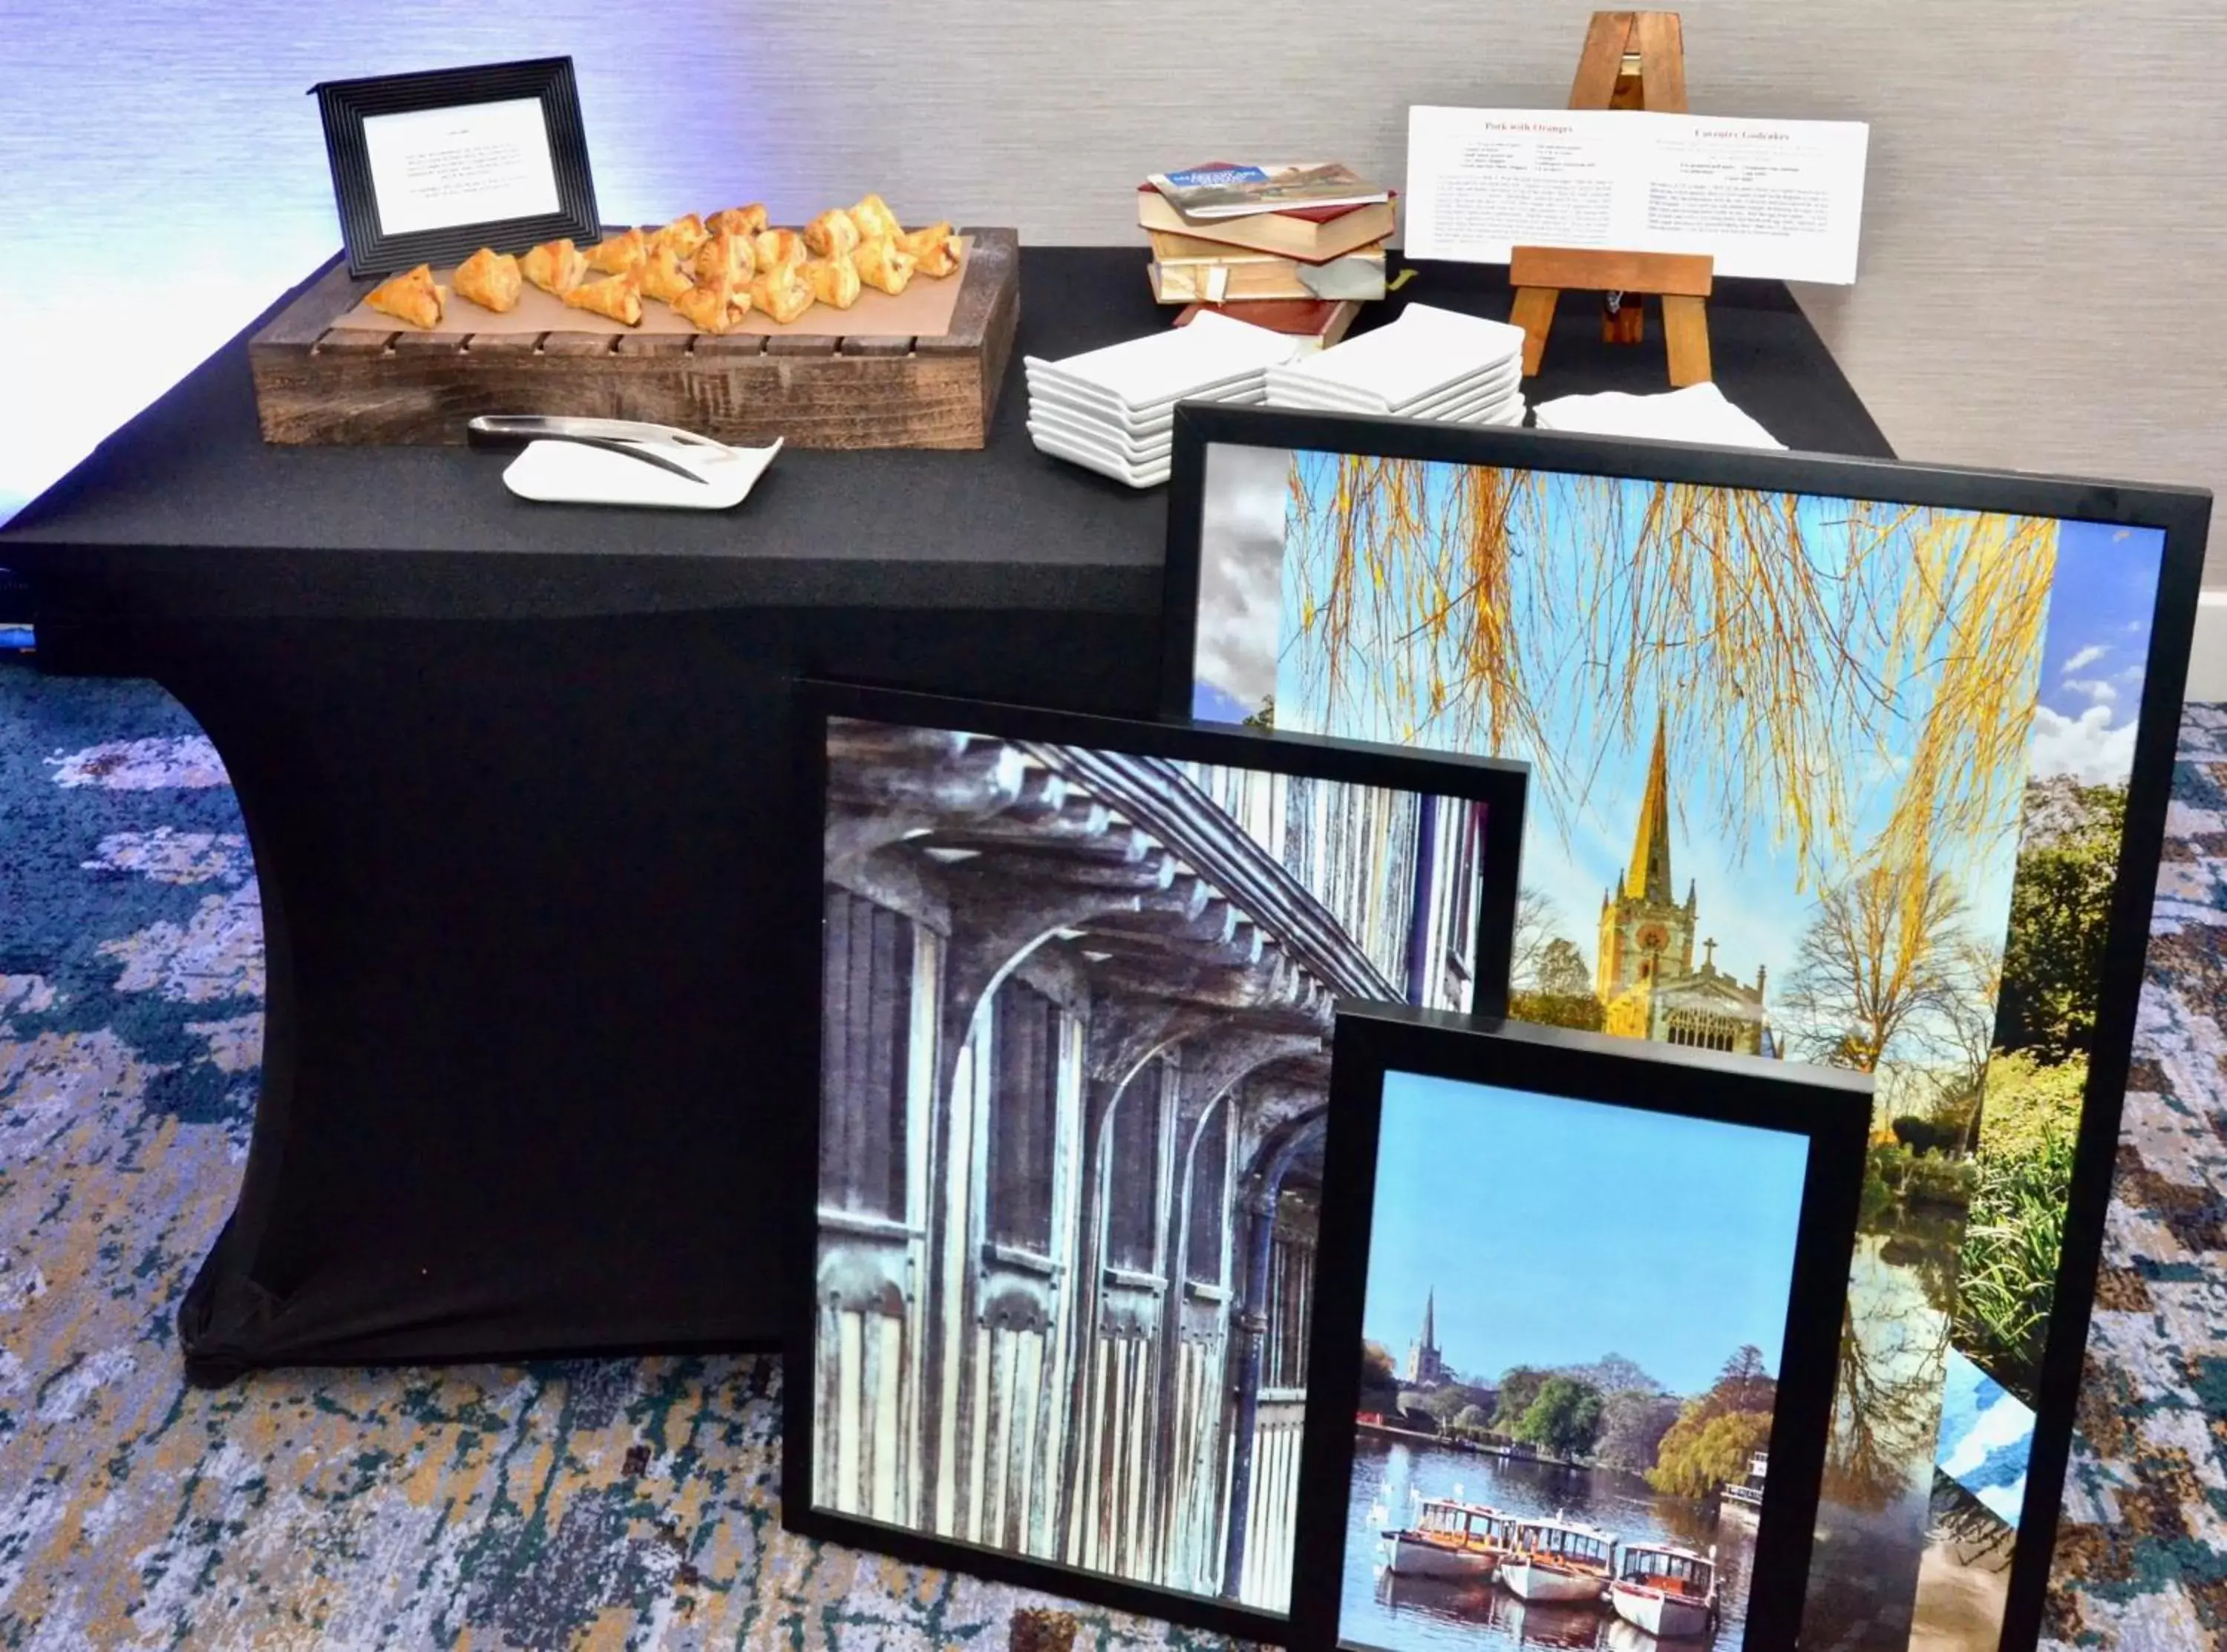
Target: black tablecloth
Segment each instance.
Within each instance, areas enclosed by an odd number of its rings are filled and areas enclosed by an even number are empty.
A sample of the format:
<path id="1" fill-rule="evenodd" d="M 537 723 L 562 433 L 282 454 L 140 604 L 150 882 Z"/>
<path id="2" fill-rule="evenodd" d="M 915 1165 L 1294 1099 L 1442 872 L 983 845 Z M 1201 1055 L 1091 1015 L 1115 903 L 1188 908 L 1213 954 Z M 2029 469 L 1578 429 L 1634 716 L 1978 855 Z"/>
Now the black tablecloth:
<path id="1" fill-rule="evenodd" d="M 1026 443 L 1020 354 L 1056 357 L 1159 326 L 1136 248 L 1024 252 L 1019 345 L 986 452 L 787 453 L 733 513 L 619 512 L 523 504 L 501 486 L 501 457 L 453 449 L 274 449 L 258 440 L 243 337 L 227 345 L 0 533 L 0 563 L 33 582 L 46 667 L 155 677 L 199 718 L 234 779 L 258 864 L 271 965 L 263 1094 L 239 1206 L 188 1295 L 181 1325 L 189 1369 L 205 1379 L 271 1364 L 773 1344 L 798 1259 L 781 1253 L 777 1193 L 799 1170 L 778 1151 L 779 1125 L 813 1098 L 768 1092 L 782 1039 L 768 985 L 817 963 L 773 922 L 789 804 L 786 682 L 797 671 L 1143 716 L 1154 704 L 1165 502 L 1039 455 Z M 1718 382 L 1790 446 L 1891 457 L 1885 441 L 1783 287 L 1727 281 L 1710 306 Z M 1666 388 L 1661 346 L 1603 347 L 1594 304 L 1566 300 L 1534 400 L 1579 390 Z M 1509 297 L 1498 271 L 1426 265 L 1401 297 L 1504 316 Z"/>

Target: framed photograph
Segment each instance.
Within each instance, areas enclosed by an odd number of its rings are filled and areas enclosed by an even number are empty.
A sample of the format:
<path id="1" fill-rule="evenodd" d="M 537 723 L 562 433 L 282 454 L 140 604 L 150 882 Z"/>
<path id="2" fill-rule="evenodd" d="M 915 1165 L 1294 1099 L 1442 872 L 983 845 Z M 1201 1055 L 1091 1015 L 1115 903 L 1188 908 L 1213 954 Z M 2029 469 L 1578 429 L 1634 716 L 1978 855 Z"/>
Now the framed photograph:
<path id="1" fill-rule="evenodd" d="M 1292 1645 L 1305 1652 L 1511 1652 L 1522 1646 L 1783 1652 L 1796 1642 L 1873 1112 L 1869 1075 L 1385 1005 L 1339 1014 L 1335 1041 Z"/>
<path id="2" fill-rule="evenodd" d="M 826 685 L 804 685 L 801 796 L 821 800 L 799 851 L 800 1025 L 818 1030 L 797 1093 L 816 1096 L 794 1256 L 810 1257 L 786 1356 L 783 1523 L 814 1535 L 1259 1641 L 1286 1633 L 1334 1004 L 1354 997 L 1495 1013 L 1504 1003 L 1526 781 L 1522 765 L 1247 730 L 1139 724 Z"/>
<path id="3" fill-rule="evenodd" d="M 1808 1652 L 1987 1651 L 2031 1645 L 2038 1635 L 2122 1101 L 2210 504 L 2203 492 L 1264 410 L 1188 406 L 1176 415 L 1171 509 L 1167 705 L 1201 718 L 1527 759 L 1533 764 L 1510 1006 L 1514 1019 L 1873 1074 L 1877 1112 L 1841 1394 L 1809 1598 Z"/>
<path id="4" fill-rule="evenodd" d="M 592 243 L 601 233 L 571 59 L 554 58 L 324 83 L 311 88 L 319 104 L 349 271 L 354 276 L 383 276 L 424 263 L 443 268 L 460 263 L 482 245 L 512 254 L 559 237 Z"/>

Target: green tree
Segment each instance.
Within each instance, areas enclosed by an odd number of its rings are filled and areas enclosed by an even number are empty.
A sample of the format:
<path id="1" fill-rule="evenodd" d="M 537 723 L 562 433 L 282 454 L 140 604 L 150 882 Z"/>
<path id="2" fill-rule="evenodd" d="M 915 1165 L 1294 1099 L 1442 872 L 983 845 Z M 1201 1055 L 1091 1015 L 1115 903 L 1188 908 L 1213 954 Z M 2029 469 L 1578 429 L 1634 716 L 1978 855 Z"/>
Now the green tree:
<path id="1" fill-rule="evenodd" d="M 1382 1345 L 1364 1339 L 1359 1398 L 1362 1410 L 1384 1412 L 1396 1407 L 1398 1384 L 1391 1354 Z"/>
<path id="2" fill-rule="evenodd" d="M 1727 1361 L 1709 1394 L 1722 1411 L 1770 1411 L 1775 1406 L 1776 1387 L 1761 1350 L 1753 1344 L 1742 1345 Z"/>
<path id="3" fill-rule="evenodd" d="M 1490 1419 L 1483 1408 L 1473 1403 L 1462 1407 L 1452 1419 L 1452 1426 L 1464 1432 L 1482 1434 L 1490 1427 Z"/>
<path id="4" fill-rule="evenodd" d="M 1551 1374 L 1531 1367 L 1521 1366 L 1509 1369 L 1502 1377 L 1493 1424 L 1502 1432 L 1512 1433 Z"/>
<path id="5" fill-rule="evenodd" d="M 2008 941 L 2004 958 L 1998 1042 L 2007 1049 L 2031 1049 L 2054 1061 L 2088 1049 L 2093 1040 L 2097 990 L 2125 815 L 2126 793 L 2122 787 L 2069 787 L 2029 790 L 2026 847 L 2018 857 L 2012 893 Z M 2037 817 L 2044 809 L 2071 815 L 2044 828 Z"/>
<path id="6" fill-rule="evenodd" d="M 1661 1442 L 1656 1464 L 1645 1476 L 1651 1486 L 1668 1495 L 1693 1498 L 1705 1497 L 1724 1485 L 1738 1482 L 1746 1475 L 1752 1455 L 1769 1444 L 1771 1420 L 1769 1413 L 1731 1410 L 1706 1416 L 1704 1401 L 1689 1402 L 1677 1423 L 1669 1429 Z"/>
<path id="7" fill-rule="evenodd" d="M 1681 1416 L 1681 1404 L 1673 1397 L 1638 1388 L 1624 1388 L 1608 1394 L 1603 1404 L 1603 1428 L 1595 1454 L 1605 1465 L 1641 1474 L 1656 1465 L 1661 1442 Z"/>
<path id="8" fill-rule="evenodd" d="M 1274 724 L 1274 702 L 1273 695 L 1264 699 L 1258 710 L 1243 719 L 1242 726 L 1264 730 L 1273 730 Z"/>
<path id="9" fill-rule="evenodd" d="M 1603 1422 L 1603 1397 L 1596 1388 L 1568 1376 L 1556 1375 L 1547 1379 L 1512 1432 L 1515 1438 L 1568 1461 L 1591 1451 L 1600 1434 Z"/>
<path id="10" fill-rule="evenodd" d="M 1554 995 L 1517 991 L 1509 995 L 1509 1015 L 1515 1019 L 1537 1024 L 1567 1027 L 1579 1030 L 1598 1032 L 1604 1030 L 1605 1012 L 1602 1005 L 1591 992 L 1575 995 Z"/>

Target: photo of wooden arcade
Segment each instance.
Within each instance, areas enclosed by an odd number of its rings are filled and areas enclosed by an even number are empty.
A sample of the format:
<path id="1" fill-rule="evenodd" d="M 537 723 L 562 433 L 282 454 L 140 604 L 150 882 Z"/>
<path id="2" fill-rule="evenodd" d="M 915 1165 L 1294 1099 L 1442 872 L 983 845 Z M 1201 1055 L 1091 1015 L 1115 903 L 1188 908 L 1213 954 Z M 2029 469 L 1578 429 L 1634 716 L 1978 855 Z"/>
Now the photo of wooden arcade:
<path id="1" fill-rule="evenodd" d="M 1341 995 L 1464 1011 L 1472 1005 L 1485 804 L 1309 776 L 839 718 L 828 724 L 815 1356 L 811 1488 L 816 1508 L 1278 1612 L 1288 1596 L 1332 1005 Z"/>

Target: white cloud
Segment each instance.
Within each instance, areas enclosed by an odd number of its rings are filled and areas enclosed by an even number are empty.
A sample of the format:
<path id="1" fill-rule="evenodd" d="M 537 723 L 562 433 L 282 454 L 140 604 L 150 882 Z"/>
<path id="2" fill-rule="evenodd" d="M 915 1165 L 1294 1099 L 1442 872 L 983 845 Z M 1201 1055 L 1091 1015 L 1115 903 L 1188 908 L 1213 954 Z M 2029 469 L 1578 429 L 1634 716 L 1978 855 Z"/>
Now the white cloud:
<path id="1" fill-rule="evenodd" d="M 2064 671 L 2069 676 L 2102 659 L 2109 651 L 2108 646 L 2097 644 L 2083 647 L 2064 663 Z"/>
<path id="2" fill-rule="evenodd" d="M 1273 695 L 1279 637 L 1286 518 L 1291 459 L 1288 450 L 1219 446 L 1210 454 L 1203 504 L 1201 573 L 1196 659 L 1198 679 L 1250 708 Z"/>
<path id="3" fill-rule="evenodd" d="M 2086 784 L 2124 783 L 2131 774 L 2135 730 L 2133 722 L 2114 730 L 2109 708 L 2096 704 L 2075 718 L 2064 717 L 2045 705 L 2036 706 L 2032 740 L 2032 773 L 2036 779 L 2066 774 Z"/>
<path id="4" fill-rule="evenodd" d="M 2110 681 L 2100 679 L 2082 679 L 2067 677 L 2061 686 L 2065 692 L 2083 695 L 2099 706 L 2108 706 L 2115 703 L 2118 692 Z"/>

